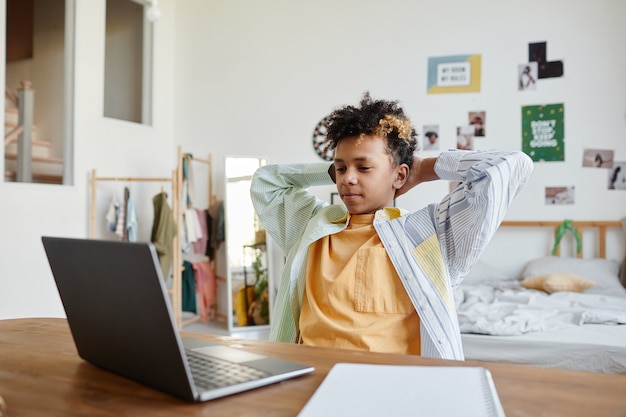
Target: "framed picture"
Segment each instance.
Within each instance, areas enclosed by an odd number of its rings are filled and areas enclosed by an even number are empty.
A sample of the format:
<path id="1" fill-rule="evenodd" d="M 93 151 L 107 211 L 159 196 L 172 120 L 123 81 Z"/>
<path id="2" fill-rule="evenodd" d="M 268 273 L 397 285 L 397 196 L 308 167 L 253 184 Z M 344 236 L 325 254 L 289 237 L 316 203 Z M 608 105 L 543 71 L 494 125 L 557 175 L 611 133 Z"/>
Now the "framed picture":
<path id="1" fill-rule="evenodd" d="M 481 54 L 469 54 L 467 55 L 462 55 L 435 57 L 428 58 L 428 67 L 427 94 L 463 93 L 480 92 L 481 78 Z"/>
<path id="2" fill-rule="evenodd" d="M 564 104 L 562 103 L 544 105 L 522 106 L 521 118 L 522 120 L 522 151 L 532 158 L 534 162 L 544 161 L 548 162 L 565 160 L 564 145 Z"/>
<path id="3" fill-rule="evenodd" d="M 575 186 L 559 186 L 557 187 L 545 187 L 545 201 L 546 205 L 575 204 Z"/>

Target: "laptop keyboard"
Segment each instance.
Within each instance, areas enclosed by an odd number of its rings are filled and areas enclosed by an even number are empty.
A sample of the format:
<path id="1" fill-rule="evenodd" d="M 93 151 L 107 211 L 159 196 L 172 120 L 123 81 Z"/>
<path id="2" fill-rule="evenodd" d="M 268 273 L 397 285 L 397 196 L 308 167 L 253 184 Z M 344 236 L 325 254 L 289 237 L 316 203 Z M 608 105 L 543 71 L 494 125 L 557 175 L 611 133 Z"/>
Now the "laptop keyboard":
<path id="1" fill-rule="evenodd" d="M 246 365 L 227 361 L 216 358 L 191 350 L 186 350 L 187 357 L 194 381 L 198 389 L 212 389 L 224 387 L 255 380 L 268 376 L 268 373 Z"/>

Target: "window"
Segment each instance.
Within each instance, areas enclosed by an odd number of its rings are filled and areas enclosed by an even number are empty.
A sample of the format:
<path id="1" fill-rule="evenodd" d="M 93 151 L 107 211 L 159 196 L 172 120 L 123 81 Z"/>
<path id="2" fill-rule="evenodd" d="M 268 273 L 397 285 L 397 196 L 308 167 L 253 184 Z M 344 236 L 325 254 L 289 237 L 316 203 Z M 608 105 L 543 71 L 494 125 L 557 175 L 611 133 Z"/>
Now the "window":
<path id="1" fill-rule="evenodd" d="M 72 185 L 73 181 L 73 70 L 74 18 L 75 0 L 6 0 L 6 33 L 5 80 L 6 90 L 4 111 L 5 116 L 4 182 L 40 183 Z M 17 99 L 20 94 L 25 95 L 22 100 Z"/>
<path id="2" fill-rule="evenodd" d="M 151 125 L 152 113 L 151 101 L 152 87 L 152 23 L 145 18 L 144 8 L 148 7 L 150 3 L 138 0 L 106 0 L 106 22 L 104 88 L 104 117 Z"/>

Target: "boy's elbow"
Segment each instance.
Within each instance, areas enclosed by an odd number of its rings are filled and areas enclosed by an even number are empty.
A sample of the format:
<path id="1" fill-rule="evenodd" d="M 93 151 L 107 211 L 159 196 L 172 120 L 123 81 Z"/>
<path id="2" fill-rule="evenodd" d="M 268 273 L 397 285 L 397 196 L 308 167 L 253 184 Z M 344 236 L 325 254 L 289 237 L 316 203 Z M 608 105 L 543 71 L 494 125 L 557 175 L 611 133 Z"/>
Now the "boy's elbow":
<path id="1" fill-rule="evenodd" d="M 527 183 L 532 173 L 534 167 L 534 163 L 530 157 L 526 154 L 521 151 L 517 153 L 517 158 L 518 162 L 516 172 L 517 170 L 517 175 L 515 176 L 517 180 L 517 186 L 515 190 L 514 195 L 516 196 L 520 193 Z"/>
<path id="2" fill-rule="evenodd" d="M 520 166 L 519 170 L 520 172 L 520 176 L 524 179 L 523 182 L 524 184 L 528 180 L 532 172 L 534 167 L 534 163 L 530 157 L 526 154 L 520 151 Z"/>
<path id="3" fill-rule="evenodd" d="M 522 162 L 520 164 L 525 175 L 527 178 L 532 172 L 534 167 L 534 163 L 530 157 L 525 153 L 524 152 L 520 152 L 520 157 Z"/>

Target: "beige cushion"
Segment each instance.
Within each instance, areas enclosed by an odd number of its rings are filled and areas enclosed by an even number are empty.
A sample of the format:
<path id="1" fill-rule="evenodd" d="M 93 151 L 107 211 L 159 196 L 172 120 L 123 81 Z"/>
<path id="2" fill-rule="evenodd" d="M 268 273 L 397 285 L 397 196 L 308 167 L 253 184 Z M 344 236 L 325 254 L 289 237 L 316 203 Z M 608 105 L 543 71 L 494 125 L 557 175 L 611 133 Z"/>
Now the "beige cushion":
<path id="1" fill-rule="evenodd" d="M 544 291 L 547 293 L 551 293 L 561 291 L 582 292 L 594 286 L 594 282 L 569 273 L 546 273 L 548 274 L 538 275 L 524 279 L 520 284 L 526 288 Z"/>
<path id="2" fill-rule="evenodd" d="M 550 273 L 568 273 L 594 282 L 595 286 L 587 291 L 590 293 L 608 295 L 626 296 L 626 288 L 623 287 L 619 279 L 619 263 L 614 260 L 596 258 L 584 259 L 565 257 L 548 256 L 531 260 L 526 265 L 521 275 L 522 279 Z"/>
<path id="3" fill-rule="evenodd" d="M 624 258 L 622 262 L 621 269 L 620 281 L 622 285 L 626 288 L 626 254 L 625 252 L 624 257 Z M 625 217 L 621 219 L 621 221 L 622 227 L 625 234 L 626 234 L 626 217 Z"/>

